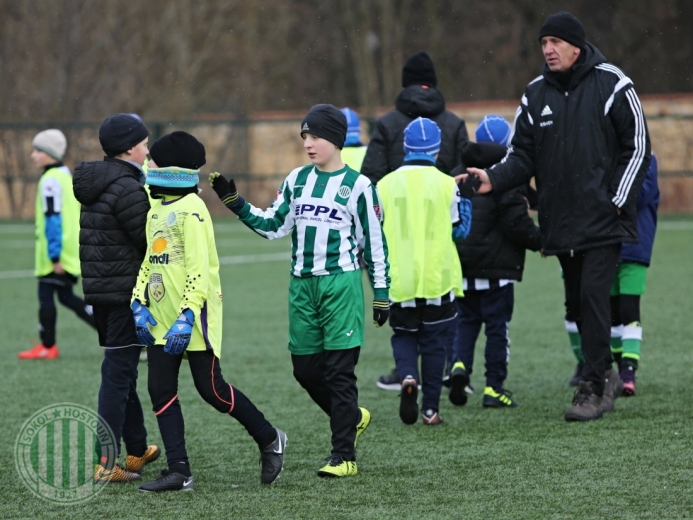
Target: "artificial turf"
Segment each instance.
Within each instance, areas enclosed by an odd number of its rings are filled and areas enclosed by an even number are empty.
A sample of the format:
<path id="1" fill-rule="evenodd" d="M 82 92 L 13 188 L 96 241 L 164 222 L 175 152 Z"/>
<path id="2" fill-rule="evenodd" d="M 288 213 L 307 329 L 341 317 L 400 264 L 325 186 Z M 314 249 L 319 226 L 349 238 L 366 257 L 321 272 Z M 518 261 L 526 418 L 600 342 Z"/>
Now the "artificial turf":
<path id="1" fill-rule="evenodd" d="M 239 424 L 205 404 L 194 389 L 189 372 L 182 368 L 180 397 L 186 420 L 187 443 L 196 486 L 193 493 L 141 494 L 134 484 L 110 485 L 92 501 L 67 508 L 39 499 L 27 490 L 16 472 L 13 451 L 20 425 L 36 410 L 57 402 L 73 402 L 96 409 L 102 355 L 94 333 L 63 307 L 58 309 L 59 359 L 52 361 L 18 361 L 16 354 L 38 340 L 36 280 L 21 274 L 33 266 L 33 229 L 25 224 L 0 225 L 0 282 L 2 289 L 0 360 L 0 518 L 530 518 L 689 518 L 693 513 L 693 411 L 690 397 L 692 352 L 693 220 L 662 221 L 642 307 L 644 343 L 636 397 L 616 400 L 616 411 L 591 424 L 566 423 L 562 418 L 573 394 L 567 383 L 575 364 L 563 326 L 563 294 L 558 261 L 529 254 L 524 281 L 517 286 L 508 383 L 520 405 L 512 410 L 482 410 L 483 348 L 479 341 L 472 384 L 478 391 L 462 409 L 451 406 L 444 391 L 440 409 L 446 423 L 438 427 L 404 426 L 398 416 L 398 394 L 377 389 L 374 380 L 394 367 L 389 344 L 390 329 L 367 326 L 366 344 L 357 367 L 361 404 L 370 410 L 374 420 L 358 444 L 358 476 L 341 480 L 322 480 L 314 474 L 330 451 L 328 420 L 292 377 L 287 344 L 288 239 L 268 243 L 232 220 L 216 219 L 220 257 L 227 259 L 221 271 L 224 294 L 224 340 L 222 367 L 226 378 L 250 397 L 274 425 L 285 430 L 289 437 L 284 473 L 274 486 L 260 486 L 257 448 Z M 140 364 L 140 394 L 145 410 L 150 442 L 161 444 L 146 390 L 147 364 Z M 144 479 L 155 478 L 164 458 L 145 469 Z"/>

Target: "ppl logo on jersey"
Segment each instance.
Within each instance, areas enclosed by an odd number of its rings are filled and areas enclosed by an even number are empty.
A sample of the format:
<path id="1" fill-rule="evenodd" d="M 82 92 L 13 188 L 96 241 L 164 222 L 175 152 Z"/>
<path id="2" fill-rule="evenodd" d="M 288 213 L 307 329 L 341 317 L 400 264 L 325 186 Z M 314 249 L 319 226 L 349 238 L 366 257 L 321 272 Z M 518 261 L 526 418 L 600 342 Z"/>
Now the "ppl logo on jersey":
<path id="1" fill-rule="evenodd" d="M 342 221 L 342 218 L 338 216 L 338 209 L 332 209 L 331 212 L 329 207 L 320 205 L 305 204 L 301 204 L 296 206 L 295 211 L 295 216 L 301 216 L 307 213 L 310 214 L 312 211 L 313 217 L 317 218 L 324 214 L 327 219 Z M 327 215 L 329 212 L 329 216 Z"/>

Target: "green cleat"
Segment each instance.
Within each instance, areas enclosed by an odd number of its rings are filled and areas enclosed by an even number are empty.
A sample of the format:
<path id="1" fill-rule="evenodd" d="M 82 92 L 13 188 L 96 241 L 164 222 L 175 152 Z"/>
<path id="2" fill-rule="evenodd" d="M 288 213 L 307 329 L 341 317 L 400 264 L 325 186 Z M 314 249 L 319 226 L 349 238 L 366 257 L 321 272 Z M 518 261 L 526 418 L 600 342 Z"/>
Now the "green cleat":
<path id="1" fill-rule="evenodd" d="M 359 438 L 362 434 L 368 427 L 371 421 L 371 416 L 370 412 L 366 409 L 362 407 L 360 407 L 361 414 L 361 418 L 356 427 L 356 436 L 354 446 L 356 446 Z"/>
<path id="2" fill-rule="evenodd" d="M 324 478 L 333 478 L 357 475 L 357 466 L 355 461 L 346 461 L 339 455 L 333 455 L 325 460 L 329 463 L 317 471 L 317 475 Z"/>

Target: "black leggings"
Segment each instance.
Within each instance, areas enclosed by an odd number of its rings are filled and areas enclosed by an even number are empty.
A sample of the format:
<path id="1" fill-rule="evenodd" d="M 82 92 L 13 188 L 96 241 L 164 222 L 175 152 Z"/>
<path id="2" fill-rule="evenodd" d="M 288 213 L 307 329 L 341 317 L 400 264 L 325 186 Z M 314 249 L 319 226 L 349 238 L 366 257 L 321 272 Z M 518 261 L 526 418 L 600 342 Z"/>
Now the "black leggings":
<path id="1" fill-rule="evenodd" d="M 95 324 L 91 307 L 87 306 L 84 301 L 73 293 L 72 285 L 68 283 L 57 283 L 53 281 L 44 281 L 39 278 L 38 289 L 38 296 L 40 305 L 39 312 L 39 328 L 41 341 L 44 346 L 50 348 L 56 343 L 56 332 L 57 312 L 53 295 L 57 294 L 59 302 L 73 311 L 79 317 L 90 325 L 95 328 Z"/>
<path id="2" fill-rule="evenodd" d="M 219 360 L 212 351 L 188 351 L 187 356 L 195 387 L 202 398 L 219 412 L 229 414 L 243 425 L 262 450 L 276 439 L 276 431 L 255 406 L 242 392 L 225 381 L 221 372 Z M 184 421 L 178 397 L 178 377 L 183 355 L 176 356 L 165 353 L 162 346 L 158 345 L 147 349 L 149 373 L 148 380 L 148 389 L 161 434 L 169 464 L 188 461 L 184 432 Z"/>

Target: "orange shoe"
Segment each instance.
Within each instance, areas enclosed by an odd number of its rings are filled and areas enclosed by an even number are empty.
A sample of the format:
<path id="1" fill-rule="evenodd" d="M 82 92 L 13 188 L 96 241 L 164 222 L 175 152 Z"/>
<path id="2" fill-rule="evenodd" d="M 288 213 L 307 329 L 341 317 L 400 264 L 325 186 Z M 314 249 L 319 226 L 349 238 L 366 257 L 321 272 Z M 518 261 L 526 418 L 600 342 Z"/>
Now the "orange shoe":
<path id="1" fill-rule="evenodd" d="M 18 354 L 19 359 L 54 359 L 58 358 L 59 354 L 57 345 L 55 345 L 51 348 L 48 348 L 40 344 L 28 350 L 23 351 Z"/>
<path id="2" fill-rule="evenodd" d="M 127 455 L 126 460 L 125 469 L 130 472 L 136 473 L 140 473 L 145 465 L 157 460 L 161 453 L 160 448 L 155 445 L 149 445 L 142 457 Z"/>

